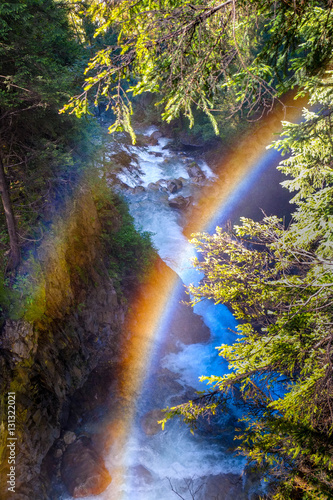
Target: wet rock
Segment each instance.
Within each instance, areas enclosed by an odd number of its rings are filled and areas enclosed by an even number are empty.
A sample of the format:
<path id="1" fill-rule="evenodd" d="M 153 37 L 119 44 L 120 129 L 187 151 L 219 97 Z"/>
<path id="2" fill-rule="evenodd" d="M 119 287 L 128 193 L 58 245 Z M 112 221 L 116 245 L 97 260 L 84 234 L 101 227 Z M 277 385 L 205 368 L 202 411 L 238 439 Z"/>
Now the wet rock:
<path id="1" fill-rule="evenodd" d="M 167 188 L 168 192 L 172 194 L 177 192 L 178 190 L 178 189 L 177 185 L 175 181 L 169 181 L 167 185 Z"/>
<path id="2" fill-rule="evenodd" d="M 205 179 L 205 178 L 200 176 L 196 176 L 192 178 L 192 182 L 196 184 L 202 184 Z"/>
<path id="3" fill-rule="evenodd" d="M 150 190 L 154 191 L 158 191 L 160 187 L 158 183 L 156 183 L 152 182 L 148 184 L 147 189 Z"/>
<path id="4" fill-rule="evenodd" d="M 131 165 L 132 161 L 137 161 L 136 156 L 130 154 L 125 151 L 119 151 L 121 152 L 115 154 L 111 156 L 112 163 L 118 165 L 122 167 L 128 167 Z"/>
<path id="5" fill-rule="evenodd" d="M 37 344 L 35 341 L 35 335 L 31 324 L 23 320 L 7 320 L 3 330 L 1 339 L 0 340 L 0 348 L 8 350 L 14 355 L 15 360 L 26 359 L 35 354 L 37 350 Z"/>
<path id="6" fill-rule="evenodd" d="M 182 189 L 183 185 L 182 181 L 179 179 L 173 179 L 167 183 L 167 188 L 170 193 L 175 193 Z"/>
<path id="7" fill-rule="evenodd" d="M 158 409 L 154 409 L 149 412 L 143 416 L 141 420 L 141 424 L 142 428 L 146 435 L 150 436 L 156 434 L 162 430 L 161 424 L 158 424 L 158 421 L 163 419 L 165 417 L 165 413 L 162 410 Z"/>
<path id="8" fill-rule="evenodd" d="M 66 431 L 63 437 L 63 440 L 66 445 L 69 445 L 73 443 L 76 439 L 76 435 L 75 433 L 71 431 Z"/>
<path id="9" fill-rule="evenodd" d="M 164 135 L 158 130 L 154 131 L 150 136 L 150 140 L 155 140 L 157 141 Z"/>
<path id="10" fill-rule="evenodd" d="M 245 492 L 243 488 L 243 484 L 242 477 L 239 475 L 230 473 L 226 474 L 212 475 L 206 478 L 205 484 L 202 493 L 202 499 L 214 498 L 226 500 L 248 500 L 248 496 Z"/>
<path id="11" fill-rule="evenodd" d="M 142 134 L 140 134 L 140 133 L 136 135 L 136 146 L 140 147 L 144 147 L 148 145 L 150 145 L 150 140 L 149 136 Z"/>
<path id="12" fill-rule="evenodd" d="M 69 492 L 75 499 L 92 495 L 97 495 L 103 492 L 111 482 L 111 477 L 107 469 L 101 456 L 99 456 L 93 447 L 89 438 L 81 437 L 77 440 L 68 446 L 63 456 L 61 467 L 61 477 Z"/>
<path id="13" fill-rule="evenodd" d="M 178 210 L 182 210 L 186 208 L 190 205 L 192 201 L 192 197 L 184 197 L 180 195 L 170 200 L 169 199 L 168 203 L 171 208 L 174 208 Z"/>
<path id="14" fill-rule="evenodd" d="M 195 178 L 200 180 L 205 179 L 205 175 L 204 173 L 196 162 L 191 162 L 186 168 L 190 178 L 193 179 Z"/>
<path id="15" fill-rule="evenodd" d="M 142 465 L 140 464 L 130 469 L 135 477 L 139 479 L 139 482 L 143 481 L 143 482 L 147 484 L 151 484 L 153 481 L 153 476 L 151 472 Z"/>
<path id="16" fill-rule="evenodd" d="M 154 138 L 149 138 L 148 143 L 148 145 L 152 146 L 156 146 L 158 144 L 158 140 Z"/>
<path id="17" fill-rule="evenodd" d="M 134 187 L 133 189 L 133 193 L 136 194 L 144 193 L 145 192 L 145 188 L 144 187 L 139 185 L 139 186 Z"/>
<path id="18" fill-rule="evenodd" d="M 156 157 L 163 157 L 163 154 L 160 152 L 156 152 L 152 151 L 148 153 Z"/>

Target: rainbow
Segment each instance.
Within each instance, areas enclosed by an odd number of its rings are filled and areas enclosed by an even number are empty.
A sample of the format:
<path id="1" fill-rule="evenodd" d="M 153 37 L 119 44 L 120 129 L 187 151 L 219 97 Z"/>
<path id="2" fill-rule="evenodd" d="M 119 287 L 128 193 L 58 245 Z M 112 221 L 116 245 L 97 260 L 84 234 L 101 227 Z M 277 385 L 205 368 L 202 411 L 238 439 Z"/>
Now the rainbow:
<path id="1" fill-rule="evenodd" d="M 127 317 L 124 332 L 123 356 L 120 363 L 119 380 L 123 401 L 107 431 L 109 443 L 116 447 L 117 467 L 110 471 L 113 478 L 113 487 L 118 485 L 120 489 L 126 475 L 126 443 L 130 434 L 135 411 L 135 406 L 141 392 L 142 386 L 150 369 L 156 341 L 165 325 L 179 282 L 178 276 L 162 262 L 157 260 L 140 288 Z M 283 105 L 279 105 L 267 116 L 258 123 L 253 128 L 221 163 L 218 167 L 215 181 L 203 189 L 199 201 L 187 218 L 183 234 L 188 238 L 193 233 L 211 230 L 215 221 L 227 208 L 230 201 L 241 184 L 251 177 L 267 154 L 267 146 L 272 143 L 275 135 L 281 133 L 283 120 L 292 122 L 300 119 L 302 108 L 308 101 L 304 98 L 294 101 L 294 93 L 286 96 Z"/>

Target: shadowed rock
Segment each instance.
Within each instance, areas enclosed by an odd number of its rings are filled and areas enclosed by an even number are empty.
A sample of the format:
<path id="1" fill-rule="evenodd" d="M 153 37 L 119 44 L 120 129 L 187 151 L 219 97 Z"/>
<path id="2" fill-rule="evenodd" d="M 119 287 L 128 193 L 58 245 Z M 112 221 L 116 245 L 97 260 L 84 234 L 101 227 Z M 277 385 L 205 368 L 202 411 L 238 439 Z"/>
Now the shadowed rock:
<path id="1" fill-rule="evenodd" d="M 111 477 L 104 464 L 103 460 L 96 452 L 91 443 L 90 439 L 81 436 L 78 440 L 68 446 L 63 456 L 61 467 L 61 477 L 69 492 L 75 498 L 80 498 L 92 495 L 97 495 L 103 492 L 111 482 Z"/>
<path id="2" fill-rule="evenodd" d="M 169 200 L 169 202 L 168 202 L 170 207 L 173 208 L 180 210 L 182 210 L 186 208 L 190 205 L 192 201 L 192 197 L 183 197 L 181 195 Z"/>
<path id="3" fill-rule="evenodd" d="M 156 142 L 164 135 L 158 130 L 154 131 L 150 136 L 150 140 L 152 141 L 156 141 Z"/>
<path id="4" fill-rule="evenodd" d="M 205 175 L 204 173 L 196 162 L 191 162 L 186 168 L 187 171 L 190 178 L 192 179 L 201 180 L 205 179 Z"/>
<path id="5" fill-rule="evenodd" d="M 182 189 L 183 185 L 182 181 L 179 179 L 173 179 L 167 183 L 167 188 L 170 193 L 175 193 Z"/>
<path id="6" fill-rule="evenodd" d="M 144 431 L 146 435 L 150 436 L 156 434 L 162 430 L 161 424 L 158 424 L 158 421 L 163 420 L 161 419 L 165 418 L 165 414 L 162 410 L 158 409 L 154 409 L 147 413 L 142 417 L 141 424 L 142 428 Z"/>
<path id="7" fill-rule="evenodd" d="M 15 360 L 24 359 L 35 354 L 37 350 L 36 335 L 31 324 L 23 320 L 7 320 L 0 339 L 0 348 L 5 349 L 11 352 Z"/>
<path id="8" fill-rule="evenodd" d="M 248 496 L 245 492 L 243 486 L 242 478 L 240 475 L 229 473 L 225 474 L 213 475 L 207 477 L 202 493 L 202 498 L 215 498 L 219 500 L 248 500 Z"/>

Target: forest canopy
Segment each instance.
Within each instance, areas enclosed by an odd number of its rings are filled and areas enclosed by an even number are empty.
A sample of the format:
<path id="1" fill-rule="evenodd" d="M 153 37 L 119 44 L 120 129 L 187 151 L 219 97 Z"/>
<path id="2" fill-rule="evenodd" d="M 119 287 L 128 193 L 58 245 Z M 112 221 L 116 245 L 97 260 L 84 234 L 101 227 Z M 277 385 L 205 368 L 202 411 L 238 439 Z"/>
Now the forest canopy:
<path id="1" fill-rule="evenodd" d="M 116 35 L 112 41 L 92 57 L 85 71 L 86 77 L 82 93 L 75 96 L 65 108 L 79 115 L 89 110 L 89 103 L 102 100 L 114 111 L 115 119 L 109 131 L 123 128 L 135 138 L 130 122 L 132 110 L 132 97 L 145 92 L 152 92 L 158 94 L 163 119 L 169 122 L 181 114 L 188 118 L 191 126 L 194 122 L 193 109 L 201 109 L 210 119 L 217 134 L 218 128 L 217 113 L 227 105 L 227 114 L 232 115 L 240 110 L 250 119 L 258 119 L 265 111 L 270 110 L 277 99 L 288 90 L 297 86 L 303 86 L 326 67 L 331 57 L 333 26 L 330 1 L 244 0 L 211 1 L 131 0 L 101 2 L 93 0 L 88 11 L 91 18 L 98 26 L 95 36 L 112 31 Z"/>

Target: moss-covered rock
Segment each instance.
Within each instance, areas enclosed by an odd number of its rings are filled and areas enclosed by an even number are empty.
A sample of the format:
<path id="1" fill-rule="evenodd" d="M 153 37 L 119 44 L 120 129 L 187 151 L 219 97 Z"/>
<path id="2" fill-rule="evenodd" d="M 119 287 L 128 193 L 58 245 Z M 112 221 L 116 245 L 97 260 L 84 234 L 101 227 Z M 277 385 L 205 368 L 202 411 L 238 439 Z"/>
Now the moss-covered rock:
<path id="1" fill-rule="evenodd" d="M 94 184 L 85 182 L 78 188 L 75 198 L 68 202 L 62 214 L 53 224 L 49 234 L 29 262 L 25 264 L 24 275 L 30 278 L 22 280 L 21 292 L 23 305 L 17 319 L 7 319 L 1 332 L 0 359 L 2 373 L 1 388 L 2 392 L 0 453 L 2 465 L 0 469 L 2 498 L 7 498 L 6 475 L 9 471 L 7 441 L 8 435 L 7 414 L 8 407 L 7 392 L 14 392 L 16 397 L 16 422 L 15 435 L 18 445 L 15 459 L 16 475 L 15 493 L 18 499 L 48 499 L 47 487 L 39 477 L 42 461 L 60 434 L 60 429 L 65 426 L 69 415 L 70 400 L 75 391 L 83 385 L 90 374 L 100 362 L 117 359 L 119 338 L 126 310 L 126 299 L 122 282 L 123 276 L 136 275 L 138 270 L 144 268 L 145 250 L 149 248 L 147 236 L 141 248 L 137 248 L 140 237 L 136 232 L 122 202 L 111 195 L 98 180 Z M 127 245 L 127 254 L 117 255 L 118 249 L 123 243 Z"/>

